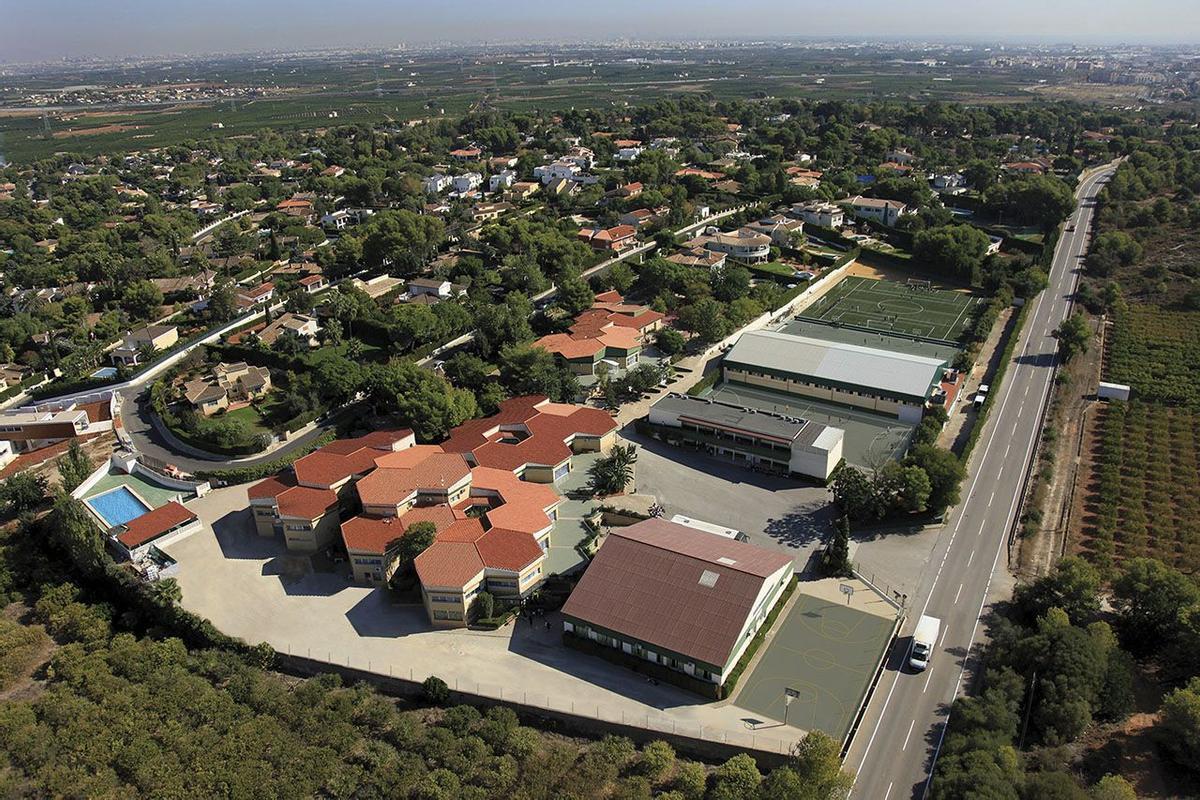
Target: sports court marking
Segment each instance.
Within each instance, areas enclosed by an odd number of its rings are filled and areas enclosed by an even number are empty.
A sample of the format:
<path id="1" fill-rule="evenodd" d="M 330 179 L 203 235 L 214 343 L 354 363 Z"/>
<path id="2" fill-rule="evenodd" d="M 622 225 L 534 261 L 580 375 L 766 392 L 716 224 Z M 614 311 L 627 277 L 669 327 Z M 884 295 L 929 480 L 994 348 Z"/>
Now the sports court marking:
<path id="1" fill-rule="evenodd" d="M 785 715 L 785 688 L 799 693 L 786 708 L 787 725 L 804 730 L 822 730 L 839 741 L 846 735 L 892 634 L 895 623 L 894 615 L 873 613 L 854 607 L 860 604 L 858 597 L 851 605 L 827 598 L 801 593 L 787 615 L 777 620 L 773 634 L 752 672 L 744 678 L 734 703 L 761 721 L 782 723 Z M 868 592 L 864 585 L 855 581 L 859 592 Z"/>
<path id="2" fill-rule="evenodd" d="M 920 281 L 905 283 L 848 275 L 806 311 L 801 312 L 800 317 L 897 333 L 954 341 L 962 334 L 972 308 L 978 303 L 980 299 L 957 292 L 935 289 Z"/>

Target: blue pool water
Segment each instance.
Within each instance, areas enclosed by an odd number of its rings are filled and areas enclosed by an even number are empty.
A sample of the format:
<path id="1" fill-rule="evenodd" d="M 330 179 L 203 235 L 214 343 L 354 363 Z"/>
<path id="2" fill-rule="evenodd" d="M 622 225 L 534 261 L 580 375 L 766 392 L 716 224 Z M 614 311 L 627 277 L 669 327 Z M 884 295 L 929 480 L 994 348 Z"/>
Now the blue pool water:
<path id="1" fill-rule="evenodd" d="M 101 379 L 106 379 L 114 377 L 117 375 L 118 371 L 115 367 L 102 367 L 93 372 L 90 377 Z"/>
<path id="2" fill-rule="evenodd" d="M 127 486 L 121 486 L 86 500 L 87 504 L 111 527 L 121 525 L 151 510 Z"/>

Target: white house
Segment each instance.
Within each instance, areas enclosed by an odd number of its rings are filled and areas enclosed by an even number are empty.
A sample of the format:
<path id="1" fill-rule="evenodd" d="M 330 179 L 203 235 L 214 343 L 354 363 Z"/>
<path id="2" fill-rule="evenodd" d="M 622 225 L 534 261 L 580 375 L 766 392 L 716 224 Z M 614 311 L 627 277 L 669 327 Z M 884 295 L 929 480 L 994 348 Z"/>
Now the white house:
<path id="1" fill-rule="evenodd" d="M 467 172 L 453 178 L 452 182 L 453 190 L 459 194 L 466 194 L 472 192 L 482 184 L 483 176 L 477 172 Z"/>
<path id="2" fill-rule="evenodd" d="M 560 179 L 573 180 L 581 171 L 580 167 L 574 162 L 562 161 L 556 161 L 548 164 L 540 165 L 534 168 L 533 173 L 534 177 L 539 179 L 544 186 Z"/>
<path id="3" fill-rule="evenodd" d="M 428 194 L 438 194 L 446 190 L 452 185 L 453 179 L 449 176 L 440 173 L 436 173 L 424 179 L 423 184 L 424 191 Z"/>
<path id="4" fill-rule="evenodd" d="M 495 192 L 510 189 L 516 180 L 516 172 L 506 169 L 489 177 L 489 192 Z"/>
<path id="5" fill-rule="evenodd" d="M 836 229 L 841 227 L 844 223 L 844 212 L 840 207 L 830 203 L 810 202 L 810 203 L 794 205 L 788 214 L 801 220 L 805 223 L 820 227 Z"/>
<path id="6" fill-rule="evenodd" d="M 871 220 L 889 226 L 894 226 L 903 215 L 914 213 L 914 209 L 901 202 L 895 200 L 855 196 L 848 201 L 855 218 Z"/>
<path id="7" fill-rule="evenodd" d="M 614 156 L 614 160 L 625 162 L 631 162 L 637 159 L 643 151 L 643 147 L 623 147 L 618 150 Z"/>

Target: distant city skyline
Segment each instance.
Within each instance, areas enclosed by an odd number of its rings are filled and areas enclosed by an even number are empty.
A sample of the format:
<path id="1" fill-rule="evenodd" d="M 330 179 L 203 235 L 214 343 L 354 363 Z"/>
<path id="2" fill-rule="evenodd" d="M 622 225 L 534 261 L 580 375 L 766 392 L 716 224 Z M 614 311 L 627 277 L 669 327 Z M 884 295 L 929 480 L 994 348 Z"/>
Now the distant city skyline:
<path id="1" fill-rule="evenodd" d="M 218 0 L 184 6 L 162 0 L 91 1 L 87 0 L 40 0 L 30 3 L 11 2 L 0 17 L 0 60 L 10 63 L 81 57 L 105 58 L 273 50 L 301 50 L 328 47 L 394 47 L 402 43 L 478 43 L 484 41 L 595 41 L 607 39 L 747 39 L 773 37 L 954 40 L 973 43 L 1200 44 L 1200 4 L 1192 0 L 1141 0 L 1137 3 L 1090 0 L 967 2 L 960 0 L 920 0 L 901 6 L 874 0 L 863 0 L 852 8 L 783 0 L 744 0 L 738 3 L 677 0 L 609 0 L 587 4 L 518 0 L 501 3 L 452 0 L 436 3 L 377 0 L 343 0 L 334 4 L 309 0 Z"/>

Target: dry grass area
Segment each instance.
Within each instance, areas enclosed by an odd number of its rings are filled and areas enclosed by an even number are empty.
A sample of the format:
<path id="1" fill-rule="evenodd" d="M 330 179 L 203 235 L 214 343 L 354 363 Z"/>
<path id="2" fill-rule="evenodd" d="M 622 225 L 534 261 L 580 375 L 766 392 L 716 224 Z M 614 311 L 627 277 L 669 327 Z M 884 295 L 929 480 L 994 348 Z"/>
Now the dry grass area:
<path id="1" fill-rule="evenodd" d="M 87 136 L 118 133 L 122 133 L 130 131 L 138 130 L 142 127 L 137 125 L 115 124 L 108 124 L 110 125 L 99 126 L 91 128 L 85 128 L 71 129 L 53 132 L 52 137 L 56 139 L 71 138 L 79 136 Z"/>
<path id="2" fill-rule="evenodd" d="M 1135 100 L 1142 96 L 1142 87 L 1132 86 L 1084 83 L 1048 83 L 1026 87 L 1022 90 L 1042 99 L 1067 100 L 1086 103 L 1101 102 L 1121 102 Z"/>

